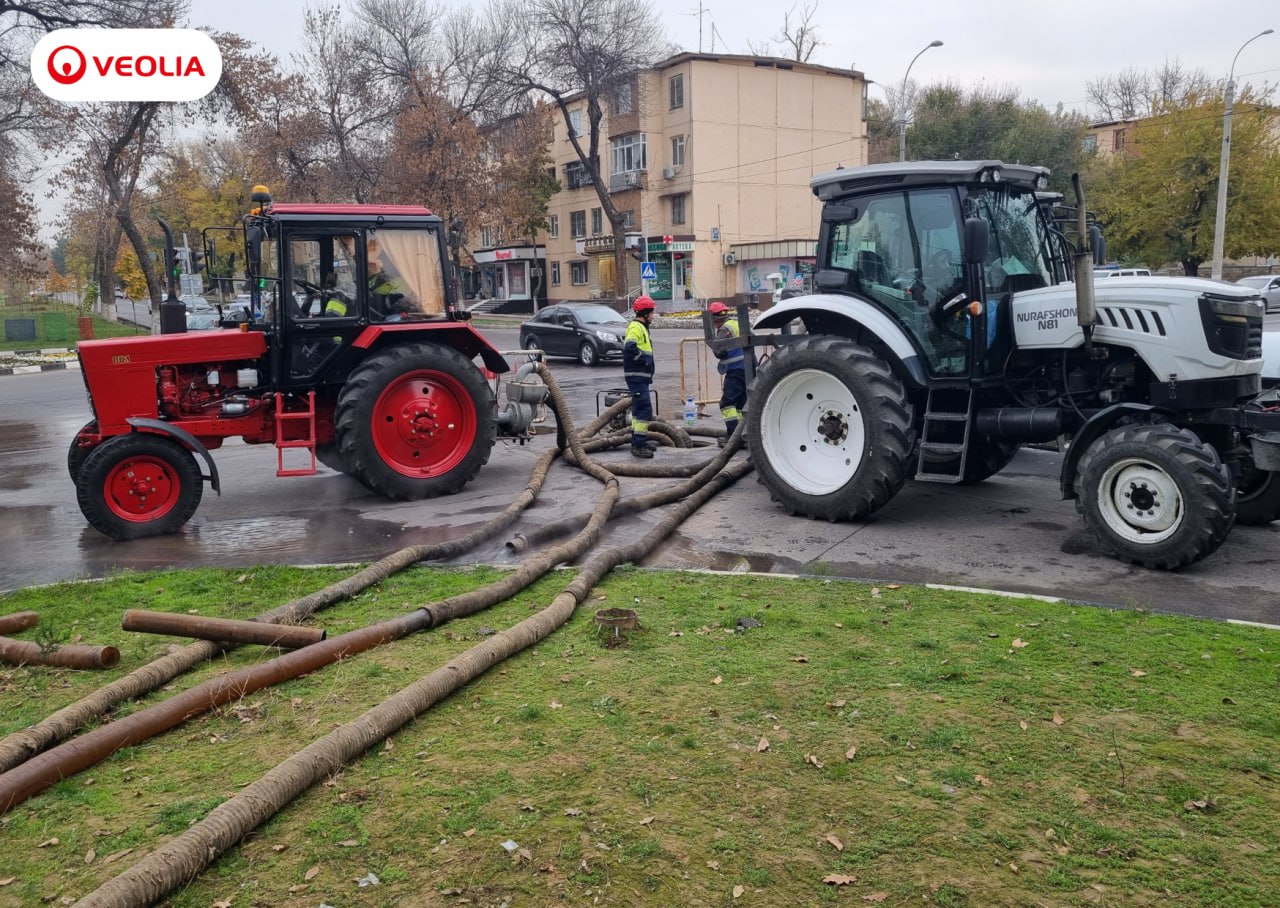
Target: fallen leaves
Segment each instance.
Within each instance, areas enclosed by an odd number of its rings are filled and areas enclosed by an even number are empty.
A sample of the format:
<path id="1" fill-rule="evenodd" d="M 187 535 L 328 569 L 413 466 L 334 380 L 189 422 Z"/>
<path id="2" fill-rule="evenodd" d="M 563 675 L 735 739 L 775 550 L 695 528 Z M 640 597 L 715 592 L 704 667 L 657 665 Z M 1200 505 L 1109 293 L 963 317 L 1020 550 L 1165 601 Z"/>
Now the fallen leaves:
<path id="1" fill-rule="evenodd" d="M 1061 726 L 1065 724 L 1065 720 L 1059 713 L 1055 711 L 1052 720 L 1052 724 L 1056 726 Z"/>
<path id="2" fill-rule="evenodd" d="M 876 892 L 863 896 L 863 900 L 871 902 L 878 903 L 885 901 L 889 894 L 885 892 Z"/>
<path id="3" fill-rule="evenodd" d="M 1012 647 L 1017 648 L 1024 648 L 1030 644 L 1024 641 L 1019 638 L 1015 638 L 1012 642 Z"/>
<path id="4" fill-rule="evenodd" d="M 850 761 L 854 759 L 857 753 L 857 745 L 851 745 L 845 753 L 845 758 Z"/>
<path id="5" fill-rule="evenodd" d="M 823 878 L 823 882 L 829 884 L 839 886 L 849 885 L 857 881 L 857 877 L 852 875 L 842 874 L 831 874 Z"/>
<path id="6" fill-rule="evenodd" d="M 1029 726 L 1025 720 L 1020 720 L 1018 724 L 1020 729 L 1024 731 L 1028 730 Z"/>
<path id="7" fill-rule="evenodd" d="M 825 837 L 825 841 L 832 845 L 838 852 L 843 852 L 844 846 L 841 840 L 833 834 L 829 834 Z"/>
<path id="8" fill-rule="evenodd" d="M 1145 677 L 1148 673 L 1144 671 L 1136 668 L 1130 670 L 1130 675 L 1136 678 Z"/>
<path id="9" fill-rule="evenodd" d="M 818 769 L 823 769 L 825 764 L 814 754 L 806 754 L 804 758 L 805 763 L 813 766 Z"/>
<path id="10" fill-rule="evenodd" d="M 36 848 L 44 848 L 46 847 L 60 844 L 59 838 L 54 837 L 37 844 Z"/>
<path id="11" fill-rule="evenodd" d="M 571 807 L 564 810 L 564 815 L 572 817 L 581 816 L 584 812 L 580 809 Z"/>
<path id="12" fill-rule="evenodd" d="M 314 879 L 320 872 L 320 865 L 314 865 L 304 873 L 304 881 L 308 882 Z"/>
<path id="13" fill-rule="evenodd" d="M 990 787 L 992 784 L 991 780 L 981 774 L 976 774 L 973 780 L 983 787 Z"/>
<path id="14" fill-rule="evenodd" d="M 648 826 L 652 824 L 657 817 L 651 815 L 642 819 L 639 823 L 639 825 L 644 826 Z"/>
<path id="15" fill-rule="evenodd" d="M 790 661 L 797 663 L 808 663 L 809 661 L 808 657 L 803 655 L 791 657 Z"/>
<path id="16" fill-rule="evenodd" d="M 723 678 L 719 675 L 712 679 L 710 683 L 714 685 L 718 685 L 722 684 Z"/>

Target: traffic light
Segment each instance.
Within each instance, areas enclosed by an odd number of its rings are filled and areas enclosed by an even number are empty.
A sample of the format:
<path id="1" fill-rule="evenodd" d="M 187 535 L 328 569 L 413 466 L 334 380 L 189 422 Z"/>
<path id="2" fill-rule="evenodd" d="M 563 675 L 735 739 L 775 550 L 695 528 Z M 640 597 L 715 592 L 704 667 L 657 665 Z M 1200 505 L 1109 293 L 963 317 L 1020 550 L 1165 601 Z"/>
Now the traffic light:
<path id="1" fill-rule="evenodd" d="M 191 268 L 192 273 L 198 274 L 202 271 L 204 264 L 204 255 L 202 252 L 192 249 L 189 254 L 190 258 Z"/>

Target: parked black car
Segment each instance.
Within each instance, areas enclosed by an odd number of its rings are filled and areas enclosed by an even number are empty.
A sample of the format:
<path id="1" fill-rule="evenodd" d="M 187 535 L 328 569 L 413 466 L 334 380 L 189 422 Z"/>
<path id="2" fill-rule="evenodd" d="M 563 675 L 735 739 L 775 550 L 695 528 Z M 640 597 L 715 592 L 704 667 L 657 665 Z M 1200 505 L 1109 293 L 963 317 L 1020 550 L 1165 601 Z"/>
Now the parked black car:
<path id="1" fill-rule="evenodd" d="M 613 309 L 598 303 L 550 305 L 520 326 L 520 344 L 523 349 L 540 349 L 549 355 L 573 357 L 584 365 L 594 366 L 604 359 L 621 358 L 624 338 L 627 328 L 627 321 Z"/>

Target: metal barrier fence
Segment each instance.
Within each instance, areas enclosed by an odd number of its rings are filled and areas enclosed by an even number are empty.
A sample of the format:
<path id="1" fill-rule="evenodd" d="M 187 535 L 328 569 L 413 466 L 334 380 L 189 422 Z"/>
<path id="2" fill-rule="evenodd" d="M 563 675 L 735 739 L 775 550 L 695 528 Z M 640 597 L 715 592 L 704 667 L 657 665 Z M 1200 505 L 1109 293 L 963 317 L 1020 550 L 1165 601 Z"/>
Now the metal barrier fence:
<path id="1" fill-rule="evenodd" d="M 680 341 L 679 350 L 680 382 L 680 400 L 685 402 L 691 395 L 696 400 L 699 418 L 710 414 L 705 411 L 706 405 L 717 405 L 710 415 L 718 416 L 718 404 L 721 397 L 722 379 L 717 370 L 717 360 L 702 338 L 685 338 Z M 693 348 L 692 354 L 685 352 L 691 344 Z"/>

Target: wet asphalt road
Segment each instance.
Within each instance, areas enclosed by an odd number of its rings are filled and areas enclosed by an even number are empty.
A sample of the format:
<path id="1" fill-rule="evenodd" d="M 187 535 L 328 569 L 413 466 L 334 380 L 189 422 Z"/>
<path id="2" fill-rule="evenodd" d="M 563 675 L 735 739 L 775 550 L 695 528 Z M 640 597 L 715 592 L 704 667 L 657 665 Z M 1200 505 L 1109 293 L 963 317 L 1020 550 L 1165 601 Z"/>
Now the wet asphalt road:
<path id="1" fill-rule="evenodd" d="M 930 582 L 993 588 L 1201 616 L 1280 623 L 1279 522 L 1267 528 L 1239 527 L 1213 556 L 1174 575 L 1129 567 L 1101 554 L 1070 503 L 1058 500 L 1058 454 L 1024 449 L 1006 470 L 988 482 L 964 488 L 913 482 L 868 523 L 833 524 L 788 517 L 770 502 L 767 492 L 751 476 L 704 507 L 647 560 L 645 566 L 814 573 L 889 581 Z M 115 544 L 86 526 L 65 470 L 66 445 L 87 417 L 83 382 L 77 371 L 70 371 L 0 377 L 0 590 L 63 579 L 105 576 L 118 569 L 367 561 L 405 545 L 457 538 L 505 507 L 524 486 L 533 461 L 552 441 L 544 435 L 525 447 L 500 442 L 478 479 L 456 496 L 424 502 L 394 504 L 373 496 L 353 480 L 322 468 L 316 477 L 279 479 L 274 476 L 275 450 L 232 442 L 214 453 L 224 485 L 221 498 L 208 491 L 193 520 L 180 535 Z M 523 525 L 536 525 L 588 510 L 600 486 L 584 474 L 558 465 Z M 623 385 L 617 364 L 593 369 L 555 359 L 552 368 L 572 402 L 580 425 L 596 414 L 597 391 Z M 662 377 L 658 385 L 661 413 L 671 417 L 680 406 L 676 367 L 681 331 L 657 330 L 655 339 Z M 512 564 L 500 538 L 460 560 Z M 611 540 L 628 541 L 643 533 L 652 520 L 638 515 L 615 526 Z M 500 350 L 516 347 L 515 330 L 484 330 Z M 624 496 L 653 488 L 657 480 L 623 479 Z M 663 450 L 660 459 L 701 459 L 706 453 Z"/>

